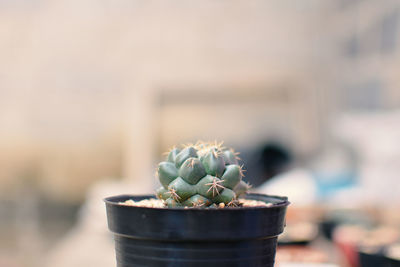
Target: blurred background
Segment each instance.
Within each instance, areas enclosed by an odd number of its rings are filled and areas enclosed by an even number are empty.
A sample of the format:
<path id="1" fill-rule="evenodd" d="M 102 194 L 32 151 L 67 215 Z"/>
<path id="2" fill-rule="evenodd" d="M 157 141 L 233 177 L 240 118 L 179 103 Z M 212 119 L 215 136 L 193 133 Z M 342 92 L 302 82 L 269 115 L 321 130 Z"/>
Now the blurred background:
<path id="1" fill-rule="evenodd" d="M 203 140 L 220 140 L 239 151 L 247 170 L 245 179 L 251 183 L 254 191 L 288 196 L 292 204 L 289 211 L 287 233 L 282 240 L 277 260 L 281 267 L 287 262 L 322 262 L 334 264 L 325 266 L 363 266 L 359 250 L 399 257 L 400 193 L 400 2 L 393 0 L 303 0 L 233 1 L 135 0 L 100 1 L 52 0 L 0 0 L 0 267 L 73 266 L 115 266 L 113 240 L 106 227 L 103 197 L 124 193 L 141 194 L 153 192 L 157 185 L 153 172 L 163 152 L 175 144 Z"/>

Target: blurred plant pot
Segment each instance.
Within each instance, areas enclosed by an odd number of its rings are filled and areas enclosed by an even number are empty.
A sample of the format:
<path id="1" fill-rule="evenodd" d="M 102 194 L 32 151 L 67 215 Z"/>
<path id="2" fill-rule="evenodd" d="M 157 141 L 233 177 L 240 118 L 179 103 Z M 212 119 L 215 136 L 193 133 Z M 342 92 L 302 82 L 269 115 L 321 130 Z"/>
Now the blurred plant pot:
<path id="1" fill-rule="evenodd" d="M 362 267 L 375 267 L 382 266 L 380 267 L 389 266 L 388 261 L 381 252 L 374 252 L 376 253 L 364 251 L 359 251 L 359 266 Z"/>
<path id="2" fill-rule="evenodd" d="M 393 267 L 400 267 L 400 259 L 397 259 L 386 257 L 388 264 L 388 266 Z"/>
<path id="3" fill-rule="evenodd" d="M 382 250 L 376 252 L 362 251 L 359 252 L 359 257 L 360 267 L 400 267 L 400 260 L 395 258 L 393 258 L 385 254 L 384 249 L 383 247 Z"/>
<path id="4" fill-rule="evenodd" d="M 243 207 L 210 209 L 194 208 L 149 208 L 123 205 L 118 203 L 131 199 L 137 201 L 155 197 L 153 196 L 139 196 L 123 195 L 111 197 L 105 199 L 109 229 L 114 233 L 117 267 L 146 266 L 210 266 L 242 266 L 263 267 L 274 266 L 277 241 L 277 236 L 284 230 L 286 209 L 289 203 L 286 197 L 269 196 L 258 194 L 249 194 L 244 198 L 263 201 L 274 205 L 267 207 Z"/>
<path id="5" fill-rule="evenodd" d="M 333 237 L 333 233 L 335 228 L 336 228 L 339 223 L 339 222 L 331 220 L 325 220 L 320 223 L 320 229 L 325 238 L 331 241 L 332 241 Z"/>

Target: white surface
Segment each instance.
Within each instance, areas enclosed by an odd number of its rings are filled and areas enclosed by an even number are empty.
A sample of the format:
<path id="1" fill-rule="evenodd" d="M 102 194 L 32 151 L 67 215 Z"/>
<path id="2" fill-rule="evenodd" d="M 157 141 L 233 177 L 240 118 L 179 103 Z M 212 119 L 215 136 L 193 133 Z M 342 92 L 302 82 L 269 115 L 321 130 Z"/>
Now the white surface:
<path id="1" fill-rule="evenodd" d="M 310 173 L 303 169 L 295 169 L 288 172 L 277 176 L 272 179 L 274 180 L 268 181 L 259 187 L 255 191 L 258 193 L 273 195 L 280 195 L 287 196 L 289 200 L 292 204 L 294 203 L 297 205 L 307 205 L 315 203 L 317 194 L 317 189 L 314 181 Z"/>
<path id="2" fill-rule="evenodd" d="M 398 192 L 400 188 L 398 181 L 400 170 L 400 110 L 385 112 L 343 114 L 333 125 L 332 129 L 336 136 L 350 144 L 358 151 L 359 161 L 359 186 L 351 190 L 340 192 L 332 201 L 335 205 L 339 204 L 347 205 L 351 202 L 356 204 L 375 203 L 383 203 L 390 204 L 400 202 L 400 196 Z"/>

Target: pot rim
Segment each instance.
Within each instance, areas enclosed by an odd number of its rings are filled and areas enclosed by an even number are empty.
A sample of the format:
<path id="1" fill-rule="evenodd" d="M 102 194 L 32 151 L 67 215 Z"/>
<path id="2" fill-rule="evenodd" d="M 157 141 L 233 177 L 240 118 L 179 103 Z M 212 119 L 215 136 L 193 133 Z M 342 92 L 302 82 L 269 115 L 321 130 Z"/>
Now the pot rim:
<path id="1" fill-rule="evenodd" d="M 103 200 L 106 204 L 114 206 L 128 207 L 130 208 L 148 210 L 146 209 L 155 210 L 171 210 L 184 212 L 189 210 L 192 211 L 204 211 L 209 210 L 210 212 L 215 211 L 221 212 L 221 211 L 244 210 L 257 210 L 270 209 L 282 207 L 286 207 L 291 204 L 286 196 L 269 195 L 265 194 L 254 193 L 250 193 L 241 198 L 252 200 L 252 198 L 246 198 L 249 197 L 262 197 L 275 199 L 280 201 L 270 206 L 239 207 L 219 208 L 213 208 L 191 207 L 187 208 L 183 207 L 165 207 L 161 208 L 157 207 L 146 207 L 126 205 L 122 204 L 118 202 L 114 201 L 114 199 L 127 198 L 127 200 L 133 197 L 147 199 L 156 198 L 156 196 L 151 194 L 146 194 L 136 195 L 126 194 L 116 195 L 104 198 Z M 260 201 L 264 200 L 256 199 Z M 269 202 L 263 201 L 269 203 Z"/>

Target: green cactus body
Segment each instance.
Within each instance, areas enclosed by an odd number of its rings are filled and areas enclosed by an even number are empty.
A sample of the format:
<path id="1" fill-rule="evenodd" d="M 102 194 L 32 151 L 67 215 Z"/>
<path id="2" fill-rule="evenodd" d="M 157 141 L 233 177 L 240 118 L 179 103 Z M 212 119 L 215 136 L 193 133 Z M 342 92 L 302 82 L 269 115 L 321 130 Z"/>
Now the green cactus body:
<path id="1" fill-rule="evenodd" d="M 222 148 L 221 144 L 198 143 L 194 145 L 188 145 L 181 150 L 175 148 L 170 151 L 167 157 L 166 161 L 160 163 L 157 170 L 158 176 L 162 187 L 157 190 L 157 197 L 164 200 L 167 206 L 172 207 L 214 207 L 220 203 L 230 206 L 237 202 L 239 195 L 244 194 L 249 186 L 242 180 L 243 174 L 242 169 L 238 164 L 238 159 L 237 154 L 231 149 Z"/>

